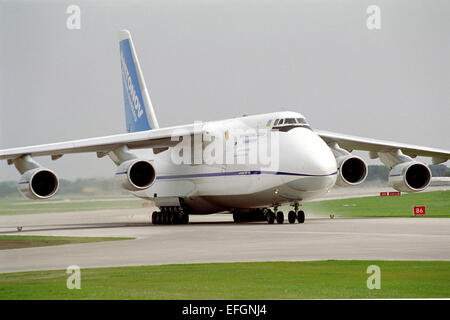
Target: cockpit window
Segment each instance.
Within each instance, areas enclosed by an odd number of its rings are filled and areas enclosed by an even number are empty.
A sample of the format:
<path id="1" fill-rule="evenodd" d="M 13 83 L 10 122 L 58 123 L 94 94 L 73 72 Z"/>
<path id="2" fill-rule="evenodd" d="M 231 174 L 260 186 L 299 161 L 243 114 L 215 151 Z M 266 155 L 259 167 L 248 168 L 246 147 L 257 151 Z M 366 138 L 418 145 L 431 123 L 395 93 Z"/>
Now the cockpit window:
<path id="1" fill-rule="evenodd" d="M 304 118 L 297 118 L 297 122 L 300 124 L 303 124 L 308 125 L 308 124 Z"/>
<path id="2" fill-rule="evenodd" d="M 311 129 L 310 125 L 308 123 L 305 119 L 306 118 L 286 118 L 284 119 L 276 119 L 273 126 L 273 129 L 278 130 L 284 132 L 290 131 L 292 129 L 300 127 L 303 128 Z"/>
<path id="3" fill-rule="evenodd" d="M 296 124 L 296 119 L 294 118 L 286 118 L 284 122 L 284 124 Z"/>

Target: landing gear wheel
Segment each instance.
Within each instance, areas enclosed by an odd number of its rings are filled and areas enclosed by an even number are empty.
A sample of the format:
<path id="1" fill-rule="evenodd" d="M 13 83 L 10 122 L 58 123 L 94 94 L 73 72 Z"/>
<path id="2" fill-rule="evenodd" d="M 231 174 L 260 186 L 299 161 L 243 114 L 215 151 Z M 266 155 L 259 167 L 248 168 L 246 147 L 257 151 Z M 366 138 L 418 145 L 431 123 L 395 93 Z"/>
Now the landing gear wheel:
<path id="1" fill-rule="evenodd" d="M 278 224 L 282 224 L 284 221 L 284 213 L 282 211 L 278 211 L 276 217 L 276 219 Z"/>
<path id="2" fill-rule="evenodd" d="M 152 224 L 156 224 L 156 217 L 158 212 L 156 211 L 155 210 L 152 214 L 152 219 L 151 217 Z"/>
<path id="3" fill-rule="evenodd" d="M 168 217 L 168 224 L 175 224 L 175 214 L 177 213 L 173 212 L 169 212 Z"/>
<path id="4" fill-rule="evenodd" d="M 188 224 L 189 222 L 189 214 L 184 212 L 180 213 L 180 223 L 183 224 Z"/>
<path id="5" fill-rule="evenodd" d="M 162 213 L 160 212 L 156 212 L 156 218 L 155 220 L 156 224 L 161 224 L 162 222 Z"/>
<path id="6" fill-rule="evenodd" d="M 162 224 L 166 225 L 167 223 L 168 225 L 169 219 L 169 213 L 167 212 L 163 214 L 162 217 Z"/>
<path id="7" fill-rule="evenodd" d="M 299 212 L 298 210 L 297 217 L 298 223 L 304 223 L 305 219 L 305 216 L 304 211 L 300 210 Z"/>
<path id="8" fill-rule="evenodd" d="M 294 211 L 289 211 L 288 216 L 288 220 L 290 224 L 291 224 L 295 223 L 296 217 L 296 215 Z"/>
<path id="9" fill-rule="evenodd" d="M 173 224 L 179 224 L 180 222 L 180 212 L 174 212 L 173 219 Z"/>
<path id="10" fill-rule="evenodd" d="M 233 212 L 233 219 L 234 223 L 236 223 L 240 222 L 239 215 L 239 213 L 237 212 Z"/>
<path id="11" fill-rule="evenodd" d="M 270 211 L 269 209 L 265 208 L 262 210 L 262 214 L 266 222 L 268 219 L 268 215 Z"/>
<path id="12" fill-rule="evenodd" d="M 268 214 L 268 224 L 273 224 L 275 220 L 275 216 L 274 212 L 270 211 Z"/>

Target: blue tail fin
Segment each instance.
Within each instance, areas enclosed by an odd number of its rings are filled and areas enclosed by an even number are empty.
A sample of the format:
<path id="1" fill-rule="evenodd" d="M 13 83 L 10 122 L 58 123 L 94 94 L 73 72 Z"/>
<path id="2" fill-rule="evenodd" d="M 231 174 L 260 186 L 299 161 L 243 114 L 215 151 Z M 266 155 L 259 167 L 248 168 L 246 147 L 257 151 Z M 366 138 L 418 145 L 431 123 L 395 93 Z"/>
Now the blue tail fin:
<path id="1" fill-rule="evenodd" d="M 124 101 L 125 106 L 126 126 L 127 132 L 134 132 L 154 129 L 159 127 L 143 76 L 131 37 L 129 31 L 125 30 L 120 30 L 120 54 L 122 74 L 122 78 Z"/>

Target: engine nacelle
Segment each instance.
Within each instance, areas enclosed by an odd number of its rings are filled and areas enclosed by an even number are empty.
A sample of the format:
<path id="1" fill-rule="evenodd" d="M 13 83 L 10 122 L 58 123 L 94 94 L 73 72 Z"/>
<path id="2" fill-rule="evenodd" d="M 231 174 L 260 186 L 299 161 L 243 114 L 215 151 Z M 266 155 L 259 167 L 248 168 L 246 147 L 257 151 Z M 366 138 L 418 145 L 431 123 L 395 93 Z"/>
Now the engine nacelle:
<path id="1" fill-rule="evenodd" d="M 124 162 L 119 165 L 115 176 L 120 186 L 125 189 L 131 191 L 137 191 L 146 189 L 150 187 L 154 182 L 156 177 L 156 173 L 154 168 L 150 161 L 146 160 L 136 159 L 132 159 Z"/>
<path id="2" fill-rule="evenodd" d="M 403 192 L 416 192 L 421 191 L 427 188 L 431 181 L 431 170 L 427 166 L 422 163 L 414 161 L 409 162 L 401 163 L 393 167 L 389 175 L 389 182 L 392 187 L 397 190 Z"/>
<path id="3" fill-rule="evenodd" d="M 22 194 L 28 198 L 33 199 L 46 199 L 51 197 L 57 192 L 59 184 L 58 178 L 54 172 L 48 169 L 44 168 L 36 168 L 27 171 L 21 176 L 18 185 L 18 189 Z"/>
<path id="4" fill-rule="evenodd" d="M 357 185 L 363 182 L 366 178 L 368 173 L 368 169 L 367 165 L 364 160 L 356 156 L 350 154 L 336 158 L 337 165 L 338 171 L 338 176 L 335 184 L 342 186 L 352 186 Z"/>

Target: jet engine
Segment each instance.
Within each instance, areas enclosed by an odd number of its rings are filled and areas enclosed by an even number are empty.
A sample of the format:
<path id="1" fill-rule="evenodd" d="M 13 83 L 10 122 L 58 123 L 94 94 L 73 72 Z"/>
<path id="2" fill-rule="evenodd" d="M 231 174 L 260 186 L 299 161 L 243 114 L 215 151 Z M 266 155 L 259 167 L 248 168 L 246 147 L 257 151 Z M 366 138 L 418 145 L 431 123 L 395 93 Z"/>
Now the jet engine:
<path id="1" fill-rule="evenodd" d="M 342 186 L 352 186 L 357 185 L 363 182 L 366 178 L 368 173 L 368 169 L 367 165 L 364 160 L 356 156 L 350 154 L 336 158 L 337 165 L 338 171 L 338 176 L 335 184 Z"/>
<path id="2" fill-rule="evenodd" d="M 156 173 L 154 168 L 150 161 L 146 160 L 137 159 L 133 159 L 121 163 L 118 167 L 115 177 L 121 187 L 127 190 L 132 191 L 137 191 L 146 189 L 150 187 L 154 182 L 156 177 Z"/>
<path id="3" fill-rule="evenodd" d="M 59 183 L 58 179 L 55 173 L 51 170 L 44 168 L 41 167 L 33 169 L 24 172 L 20 179 L 18 184 L 18 188 L 21 193 L 28 198 L 33 199 L 46 199 L 51 197 L 55 194 L 58 189 Z"/>
<path id="4" fill-rule="evenodd" d="M 398 164 L 391 169 L 389 177 L 389 182 L 392 187 L 397 190 L 403 192 L 416 192 L 421 191 L 427 188 L 431 181 L 431 170 L 427 166 L 422 163 L 414 161 L 411 161 Z"/>

